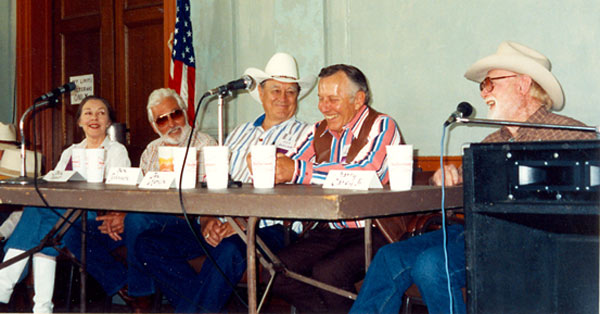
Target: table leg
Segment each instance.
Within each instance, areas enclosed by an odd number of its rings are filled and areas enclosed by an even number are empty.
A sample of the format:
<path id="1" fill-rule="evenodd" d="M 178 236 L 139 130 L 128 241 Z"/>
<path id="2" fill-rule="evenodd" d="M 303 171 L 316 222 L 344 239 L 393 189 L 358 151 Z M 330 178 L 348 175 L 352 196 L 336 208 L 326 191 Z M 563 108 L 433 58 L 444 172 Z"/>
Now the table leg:
<path id="1" fill-rule="evenodd" d="M 372 219 L 365 219 L 364 237 L 365 243 L 365 271 L 367 271 L 369 266 L 372 259 Z"/>
<path id="2" fill-rule="evenodd" d="M 80 313 L 86 313 L 86 298 L 87 300 L 86 291 L 86 281 L 87 277 L 86 270 L 86 246 L 87 216 L 87 210 L 82 210 L 81 223 L 82 221 L 81 230 L 81 254 L 80 277 Z"/>
<path id="3" fill-rule="evenodd" d="M 247 227 L 247 268 L 248 288 L 248 312 L 252 314 L 257 313 L 257 286 L 256 263 L 256 241 L 255 243 L 256 235 L 257 217 L 249 217 Z"/>

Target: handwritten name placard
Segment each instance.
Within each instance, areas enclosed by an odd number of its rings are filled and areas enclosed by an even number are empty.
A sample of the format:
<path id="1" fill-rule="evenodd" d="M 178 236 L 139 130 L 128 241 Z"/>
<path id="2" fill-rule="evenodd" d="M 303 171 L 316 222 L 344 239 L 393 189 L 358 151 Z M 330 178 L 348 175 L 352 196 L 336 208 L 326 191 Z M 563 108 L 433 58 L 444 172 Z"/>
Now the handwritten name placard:
<path id="1" fill-rule="evenodd" d="M 109 172 L 106 180 L 106 184 L 130 185 L 134 186 L 141 182 L 143 177 L 142 173 L 140 168 L 128 167 L 114 167 L 109 170 Z"/>
<path id="2" fill-rule="evenodd" d="M 165 190 L 175 186 L 175 172 L 148 172 L 144 177 L 140 183 L 139 187 L 145 189 L 163 189 Z"/>
<path id="3" fill-rule="evenodd" d="M 323 183 L 323 188 L 345 189 L 358 190 L 378 189 L 382 189 L 383 187 L 375 171 L 361 171 L 339 170 L 333 170 L 329 172 L 324 184 Z"/>
<path id="4" fill-rule="evenodd" d="M 77 171 L 69 170 L 62 171 L 60 170 L 53 170 L 49 172 L 42 178 L 45 180 L 49 182 L 57 182 L 78 181 L 83 181 L 86 179 L 81 176 Z"/>

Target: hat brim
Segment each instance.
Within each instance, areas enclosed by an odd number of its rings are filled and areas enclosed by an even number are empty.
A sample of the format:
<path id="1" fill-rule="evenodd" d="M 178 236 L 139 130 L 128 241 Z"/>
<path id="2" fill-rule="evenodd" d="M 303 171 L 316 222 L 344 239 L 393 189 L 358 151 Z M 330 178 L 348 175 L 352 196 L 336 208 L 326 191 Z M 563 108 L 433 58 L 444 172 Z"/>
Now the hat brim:
<path id="1" fill-rule="evenodd" d="M 258 89 L 258 85 L 262 82 L 268 79 L 271 79 L 286 83 L 297 83 L 300 87 L 300 91 L 298 96 L 298 100 L 302 99 L 305 96 L 310 92 L 314 86 L 317 78 L 313 75 L 309 75 L 305 77 L 295 80 L 296 79 L 287 78 L 273 77 L 261 70 L 256 68 L 248 68 L 244 73 L 244 75 L 248 75 L 252 77 L 255 81 L 255 85 L 253 89 L 249 91 L 250 94 L 257 102 L 262 103 L 259 94 Z"/>
<path id="2" fill-rule="evenodd" d="M 491 55 L 480 60 L 475 63 L 468 69 L 464 75 L 467 79 L 479 83 L 483 81 L 490 70 L 497 69 L 502 69 L 514 72 L 528 75 L 542 87 L 549 95 L 553 102 L 552 110 L 561 110 L 564 104 L 564 94 L 560 84 L 553 74 L 540 64 L 531 60 L 530 58 L 518 56 L 511 56 Z"/>

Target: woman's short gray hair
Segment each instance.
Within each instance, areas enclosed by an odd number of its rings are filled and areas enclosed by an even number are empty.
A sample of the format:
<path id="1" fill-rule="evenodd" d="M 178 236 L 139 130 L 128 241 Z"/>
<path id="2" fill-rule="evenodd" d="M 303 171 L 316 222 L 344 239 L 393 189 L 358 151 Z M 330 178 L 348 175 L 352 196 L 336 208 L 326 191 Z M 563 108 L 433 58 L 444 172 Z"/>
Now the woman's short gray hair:
<path id="1" fill-rule="evenodd" d="M 175 99 L 178 105 L 183 110 L 187 122 L 187 105 L 178 93 L 172 89 L 168 88 L 160 88 L 153 91 L 150 95 L 148 99 L 147 108 L 148 118 L 150 123 L 155 123 L 151 108 L 159 104 L 164 98 L 171 97 Z"/>

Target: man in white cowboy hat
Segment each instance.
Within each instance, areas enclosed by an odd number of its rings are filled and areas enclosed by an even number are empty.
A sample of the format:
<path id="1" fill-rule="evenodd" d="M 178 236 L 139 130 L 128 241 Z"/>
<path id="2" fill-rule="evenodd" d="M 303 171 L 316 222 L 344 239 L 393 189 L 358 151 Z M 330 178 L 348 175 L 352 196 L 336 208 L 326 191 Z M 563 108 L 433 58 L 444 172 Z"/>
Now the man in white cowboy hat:
<path id="1" fill-rule="evenodd" d="M 488 118 L 522 122 L 569 125 L 584 125 L 579 121 L 549 112 L 561 109 L 564 104 L 564 95 L 560 84 L 551 72 L 550 61 L 542 54 L 523 45 L 513 42 L 502 42 L 496 53 L 474 63 L 465 73 L 465 77 L 480 84 L 480 94 L 489 108 Z M 417 285 L 430 313 L 441 313 L 450 312 L 450 298 L 448 293 L 443 246 L 443 232 L 439 230 L 405 240 L 387 245 L 379 250 L 372 263 L 351 312 L 356 313 L 384 313 L 399 312 L 404 291 L 413 283 Z M 465 287 L 464 227 L 459 224 L 447 227 L 447 248 L 452 295 L 453 312 L 458 313 L 465 313 L 466 309 L 461 288 Z M 594 133 L 548 129 L 505 126 L 485 138 L 483 142 L 532 141 L 594 139 Z M 462 184 L 462 167 L 447 166 L 444 170 L 446 185 Z M 432 178 L 432 184 L 441 185 L 442 170 L 438 170 Z"/>
<path id="2" fill-rule="evenodd" d="M 246 249 L 242 239 L 234 235 L 234 231 L 230 224 L 217 217 L 200 217 L 200 231 L 205 246 L 224 274 L 220 273 L 211 260 L 205 260 L 198 272 L 186 261 L 206 254 L 188 228 L 167 227 L 159 229 L 148 230 L 138 238 L 136 247 L 138 256 L 152 275 L 157 278 L 156 282 L 175 308 L 176 312 L 220 312 L 233 291 L 231 284 L 235 285 L 241 278 L 246 268 Z M 237 127 L 228 136 L 225 143 L 230 148 L 230 173 L 233 180 L 251 183 L 251 176 L 246 163 L 246 158 L 252 145 L 275 145 L 279 152 L 285 153 L 293 149 L 298 139 L 310 131 L 311 127 L 295 118 L 298 101 L 310 91 L 316 80 L 315 76 L 299 77 L 296 62 L 292 56 L 286 53 L 279 52 L 272 56 L 264 71 L 254 68 L 247 69 L 244 74 L 251 75 L 258 85 L 250 93 L 255 100 L 262 104 L 264 111 L 258 118 Z M 284 247 L 284 230 L 281 221 L 263 219 L 259 223 L 258 235 L 275 252 Z"/>

